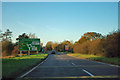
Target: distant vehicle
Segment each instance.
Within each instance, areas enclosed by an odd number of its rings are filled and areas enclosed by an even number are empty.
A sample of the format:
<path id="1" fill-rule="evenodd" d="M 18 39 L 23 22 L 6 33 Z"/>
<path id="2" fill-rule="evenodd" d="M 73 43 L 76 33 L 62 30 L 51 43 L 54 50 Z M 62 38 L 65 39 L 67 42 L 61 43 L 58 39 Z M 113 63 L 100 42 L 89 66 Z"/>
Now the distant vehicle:
<path id="1" fill-rule="evenodd" d="M 55 54 L 55 50 L 52 50 L 51 54 Z"/>

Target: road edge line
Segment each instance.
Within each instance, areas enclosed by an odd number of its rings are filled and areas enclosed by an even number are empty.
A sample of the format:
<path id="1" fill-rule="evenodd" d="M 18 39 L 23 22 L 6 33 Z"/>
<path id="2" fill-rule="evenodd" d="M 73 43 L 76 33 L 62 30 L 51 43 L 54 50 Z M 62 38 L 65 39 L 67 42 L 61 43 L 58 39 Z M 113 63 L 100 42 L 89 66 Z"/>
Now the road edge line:
<path id="1" fill-rule="evenodd" d="M 84 69 L 81 69 L 92 77 L 93 77 L 95 76 L 86 70 Z"/>
<path id="2" fill-rule="evenodd" d="M 17 78 L 22 78 L 34 70 L 40 65 L 48 58 L 49 54 L 48 55 L 44 60 L 34 67 L 28 71 L 24 73 L 24 74 Z"/>

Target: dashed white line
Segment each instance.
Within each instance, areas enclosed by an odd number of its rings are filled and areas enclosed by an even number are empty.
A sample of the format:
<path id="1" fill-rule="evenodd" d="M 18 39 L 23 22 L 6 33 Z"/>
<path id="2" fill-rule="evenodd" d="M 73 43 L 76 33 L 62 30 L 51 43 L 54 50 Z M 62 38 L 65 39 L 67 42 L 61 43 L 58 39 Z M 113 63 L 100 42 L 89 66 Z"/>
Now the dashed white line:
<path id="1" fill-rule="evenodd" d="M 73 63 L 72 63 L 72 65 L 77 65 Z"/>
<path id="2" fill-rule="evenodd" d="M 109 65 L 109 66 L 120 67 L 120 66 L 116 65 L 108 64 L 110 63 L 105 63 L 97 61 L 93 61 L 88 59 L 83 59 L 87 61 L 97 62 L 97 63 Z M 78 57 L 70 56 L 76 58 Z M 79 57 L 78 59 L 80 59 Z"/>
<path id="3" fill-rule="evenodd" d="M 94 75 L 84 69 L 81 69 L 88 74 L 93 77 Z"/>

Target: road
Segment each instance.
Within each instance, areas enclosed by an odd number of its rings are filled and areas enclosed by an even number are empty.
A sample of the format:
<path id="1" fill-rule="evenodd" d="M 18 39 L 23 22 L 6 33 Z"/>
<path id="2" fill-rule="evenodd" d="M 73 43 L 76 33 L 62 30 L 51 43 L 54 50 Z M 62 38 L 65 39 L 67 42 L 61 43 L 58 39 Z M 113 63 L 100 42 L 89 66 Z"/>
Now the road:
<path id="1" fill-rule="evenodd" d="M 49 54 L 48 58 L 41 63 L 37 68 L 25 75 L 22 77 L 26 79 L 27 78 L 31 79 L 32 78 L 47 79 L 45 78 L 50 79 L 59 78 L 67 80 L 65 79 L 70 78 L 77 80 L 79 78 L 90 77 L 88 76 L 93 77 L 97 76 L 106 77 L 114 77 L 119 75 L 120 77 L 120 74 L 118 74 L 118 70 L 120 70 L 120 67 L 116 66 L 113 66 L 109 64 L 100 63 L 98 62 L 85 59 L 80 59 L 73 57 L 65 55 L 67 54 L 61 53 L 56 53 L 58 54 L 53 55 L 55 54 Z"/>

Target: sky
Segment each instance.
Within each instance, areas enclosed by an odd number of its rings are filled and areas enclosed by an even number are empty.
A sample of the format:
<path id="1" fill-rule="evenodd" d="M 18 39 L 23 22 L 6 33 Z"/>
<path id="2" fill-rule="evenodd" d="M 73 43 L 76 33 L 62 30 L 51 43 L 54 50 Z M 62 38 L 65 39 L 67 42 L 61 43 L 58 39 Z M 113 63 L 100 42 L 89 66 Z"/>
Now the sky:
<path id="1" fill-rule="evenodd" d="M 31 33 L 35 33 L 38 38 L 40 38 L 40 39 L 44 46 L 45 46 L 48 41 L 58 42 L 58 43 L 63 41 L 65 40 L 74 41 L 72 42 L 78 41 L 83 34 L 87 32 L 95 32 L 103 34 L 101 35 L 106 35 L 113 31 L 118 29 L 118 3 L 116 2 L 3 2 L 2 5 L 2 30 L 3 32 L 7 30 L 5 29 L 10 29 L 13 33 L 13 39 L 12 37 L 13 42 L 16 42 L 16 38 L 23 33 L 25 33 L 29 34 L 31 31 Z"/>

